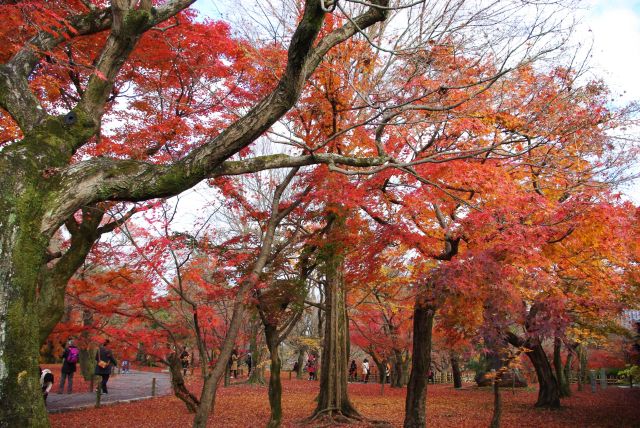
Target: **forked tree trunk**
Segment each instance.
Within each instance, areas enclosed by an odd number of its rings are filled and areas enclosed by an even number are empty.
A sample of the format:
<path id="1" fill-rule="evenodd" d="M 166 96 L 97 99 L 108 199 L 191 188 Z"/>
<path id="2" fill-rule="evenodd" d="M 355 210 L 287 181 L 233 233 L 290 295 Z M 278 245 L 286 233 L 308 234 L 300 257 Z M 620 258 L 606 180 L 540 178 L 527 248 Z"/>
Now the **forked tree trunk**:
<path id="1" fill-rule="evenodd" d="M 537 407 L 560 408 L 560 389 L 556 378 L 554 374 L 546 353 L 543 348 L 541 342 L 537 339 L 530 339 L 528 348 L 532 351 L 527 354 L 535 369 L 539 385 L 539 392 L 537 401 L 535 405 Z"/>
<path id="2" fill-rule="evenodd" d="M 426 425 L 426 408 L 427 376 L 431 361 L 432 331 L 433 321 L 435 313 L 435 308 L 424 303 L 417 299 L 414 309 L 413 330 L 413 348 L 411 372 L 408 385 L 405 406 L 405 411 L 404 428 L 424 428 Z"/>
<path id="3" fill-rule="evenodd" d="M 277 428 L 281 426 L 282 416 L 282 405 L 281 401 L 282 397 L 281 370 L 281 362 L 278 350 L 279 343 L 277 327 L 270 324 L 265 324 L 265 336 L 271 359 L 269 386 L 268 394 L 271 413 L 267 428 Z"/>
<path id="4" fill-rule="evenodd" d="M 559 388 L 559 393 L 561 398 L 570 396 L 570 390 L 567 378 L 566 377 L 562 361 L 561 355 L 562 343 L 561 339 L 556 337 L 554 340 L 554 355 L 553 357 L 555 373 Z"/>
<path id="5" fill-rule="evenodd" d="M 539 386 L 539 390 L 538 399 L 535 405 L 537 407 L 560 408 L 560 389 L 552 368 L 546 353 L 539 338 L 533 337 L 525 340 L 511 332 L 506 334 L 506 339 L 515 347 L 524 347 L 529 349 L 530 351 L 526 353 L 535 369 Z"/>
<path id="6" fill-rule="evenodd" d="M 198 398 L 189 391 L 184 382 L 183 369 L 179 356 L 174 352 L 167 357 L 171 379 L 171 383 L 174 394 L 177 398 L 183 401 L 189 413 L 195 413 L 199 404 Z"/>
<path id="7" fill-rule="evenodd" d="M 451 363 L 453 378 L 454 388 L 458 389 L 462 388 L 462 377 L 460 368 L 459 363 L 459 359 L 458 355 L 454 353 L 454 354 L 451 355 Z"/>
<path id="8" fill-rule="evenodd" d="M 310 419 L 325 418 L 339 422 L 346 421 L 351 418 L 362 419 L 349 400 L 347 389 L 348 343 L 348 329 L 346 311 L 346 301 L 343 272 L 343 257 L 339 252 L 336 244 L 330 243 L 325 246 L 322 255 L 325 267 L 326 284 L 325 295 L 325 314 L 323 346 L 321 360 L 320 383 L 320 389 L 317 406 Z M 337 220 L 332 227 L 336 227 Z"/>

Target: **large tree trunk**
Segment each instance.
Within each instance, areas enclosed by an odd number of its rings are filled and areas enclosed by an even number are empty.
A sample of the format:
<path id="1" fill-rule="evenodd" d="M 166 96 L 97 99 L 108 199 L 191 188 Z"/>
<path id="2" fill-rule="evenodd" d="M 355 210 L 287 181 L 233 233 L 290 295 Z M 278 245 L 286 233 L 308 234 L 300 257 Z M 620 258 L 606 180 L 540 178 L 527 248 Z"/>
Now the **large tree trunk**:
<path id="1" fill-rule="evenodd" d="M 351 418 L 362 419 L 349 400 L 347 389 L 348 343 L 348 329 L 346 313 L 346 301 L 343 272 L 343 257 L 339 252 L 336 243 L 330 243 L 325 246 L 322 256 L 324 261 L 326 282 L 325 299 L 325 314 L 323 348 L 321 358 L 320 385 L 320 392 L 318 396 L 318 403 L 311 419 L 324 418 L 330 421 L 347 421 Z M 335 221 L 332 228 L 340 228 L 339 221 Z"/>
<path id="2" fill-rule="evenodd" d="M 304 373 L 304 367 L 305 355 L 307 347 L 305 346 L 304 346 L 299 349 L 297 358 L 298 368 L 296 374 L 296 378 L 299 379 L 303 379 Z"/>
<path id="3" fill-rule="evenodd" d="M 577 348 L 579 359 L 578 383 L 578 391 L 583 391 L 583 385 L 587 383 L 587 351 L 585 347 L 581 344 Z"/>
<path id="4" fill-rule="evenodd" d="M 526 354 L 535 368 L 539 386 L 539 390 L 538 399 L 535 405 L 537 407 L 560 408 L 560 389 L 557 381 L 546 353 L 539 338 L 531 337 L 525 341 L 524 339 L 511 332 L 506 333 L 506 338 L 514 347 L 524 347 L 530 349 Z"/>
<path id="5" fill-rule="evenodd" d="M 252 367 L 247 383 L 252 384 L 265 385 L 264 373 L 261 369 L 262 357 L 263 352 L 258 348 L 258 335 L 261 323 L 257 318 L 251 321 L 251 325 L 249 343 L 249 351 L 251 355 Z"/>
<path id="6" fill-rule="evenodd" d="M 527 355 L 535 368 L 539 386 L 539 390 L 538 399 L 535 405 L 537 407 L 560 408 L 560 389 L 556 378 L 554 374 L 546 353 L 543 348 L 539 339 L 529 339 L 527 347 L 532 350 Z"/>
<path id="7" fill-rule="evenodd" d="M 271 359 L 270 370 L 269 388 L 268 393 L 271 413 L 269 421 L 267 425 L 268 428 L 277 428 L 281 426 L 282 416 L 282 405 L 281 400 L 282 396 L 281 371 L 281 362 L 278 350 L 279 343 L 277 327 L 270 324 L 265 324 L 265 336 Z"/>
<path id="8" fill-rule="evenodd" d="M 494 403 L 492 419 L 490 424 L 490 428 L 500 428 L 500 423 L 502 408 L 502 404 L 500 392 L 500 384 L 499 375 L 496 374 L 496 377 L 494 377 L 493 385 L 494 399 Z"/>
<path id="9" fill-rule="evenodd" d="M 0 251 L 0 404 L 0 427 L 44 427 L 49 425 L 39 383 L 38 357 L 41 344 L 39 310 L 39 293 L 47 290 L 41 290 L 41 267 L 46 264 L 45 256 L 49 240 L 41 235 L 40 226 L 43 208 L 37 182 L 11 164 L 12 159 L 0 158 Z M 54 307 L 48 317 L 59 319 L 63 312 L 63 304 L 57 312 Z"/>
<path id="10" fill-rule="evenodd" d="M 405 405 L 405 411 L 404 428 L 424 428 L 426 425 L 426 408 L 427 376 L 431 361 L 432 331 L 433 321 L 435 313 L 435 308 L 424 303 L 419 299 L 415 303 L 413 325 L 413 347 L 411 372 L 407 389 L 407 393 Z"/>
<path id="11" fill-rule="evenodd" d="M 564 368 L 564 374 L 567 385 L 567 391 L 568 395 L 566 396 L 571 396 L 571 389 L 570 385 L 571 379 L 571 370 L 575 349 L 572 345 L 568 348 L 568 352 Z"/>
<path id="12" fill-rule="evenodd" d="M 567 378 L 564 369 L 561 356 L 562 342 L 560 338 L 556 337 L 554 340 L 554 355 L 553 357 L 555 373 L 559 388 L 560 397 L 570 397 L 570 390 Z"/>
<path id="13" fill-rule="evenodd" d="M 177 398 L 184 402 L 189 413 L 195 413 L 199 404 L 198 398 L 189 391 L 184 382 L 183 371 L 182 365 L 178 354 L 174 352 L 169 355 L 167 360 L 168 360 L 171 379 L 171 383 L 174 394 Z"/>
<path id="14" fill-rule="evenodd" d="M 397 349 L 393 349 L 393 362 L 390 382 L 392 388 L 402 388 L 404 385 L 404 363 L 402 353 L 402 351 Z"/>
<path id="15" fill-rule="evenodd" d="M 462 388 L 462 377 L 460 368 L 459 363 L 459 358 L 457 354 L 453 353 L 451 355 L 451 363 L 453 378 L 454 388 L 458 389 Z"/>

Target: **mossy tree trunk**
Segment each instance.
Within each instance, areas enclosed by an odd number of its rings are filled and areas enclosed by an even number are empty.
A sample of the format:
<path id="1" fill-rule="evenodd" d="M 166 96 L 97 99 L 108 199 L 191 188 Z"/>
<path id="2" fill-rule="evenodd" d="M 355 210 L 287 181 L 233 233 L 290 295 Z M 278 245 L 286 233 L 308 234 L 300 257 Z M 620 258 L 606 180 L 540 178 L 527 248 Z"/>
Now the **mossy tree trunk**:
<path id="1" fill-rule="evenodd" d="M 64 293 L 66 284 L 88 252 L 95 239 L 97 224 L 69 230 L 72 234 L 71 247 L 54 263 L 50 263 L 49 242 L 57 228 L 43 229 L 45 213 L 50 212 L 52 202 L 48 196 L 51 188 L 56 186 L 56 180 L 43 175 L 41 171 L 51 164 L 61 163 L 66 159 L 50 145 L 46 144 L 49 134 L 43 131 L 43 140 L 40 147 L 34 148 L 36 144 L 5 148 L 0 159 L 0 170 L 4 172 L 0 177 L 0 403 L 0 424 L 10 426 L 49 426 L 39 386 L 38 356 L 40 347 L 64 312 Z"/>
<path id="2" fill-rule="evenodd" d="M 0 376 L 0 426 L 13 427 L 23 426 L 34 427 L 48 426 L 47 416 L 39 384 L 38 356 L 41 343 L 38 304 L 36 297 L 38 285 L 40 281 L 40 268 L 43 264 L 48 242 L 40 237 L 38 221 L 41 208 L 35 204 L 31 206 L 27 197 L 19 197 L 17 191 L 33 192 L 38 187 L 34 185 L 27 189 L 19 189 L 15 181 L 2 176 L 0 184 Z M 0 168 L 5 176 L 5 168 Z M 16 205 L 22 209 L 14 209 Z"/>

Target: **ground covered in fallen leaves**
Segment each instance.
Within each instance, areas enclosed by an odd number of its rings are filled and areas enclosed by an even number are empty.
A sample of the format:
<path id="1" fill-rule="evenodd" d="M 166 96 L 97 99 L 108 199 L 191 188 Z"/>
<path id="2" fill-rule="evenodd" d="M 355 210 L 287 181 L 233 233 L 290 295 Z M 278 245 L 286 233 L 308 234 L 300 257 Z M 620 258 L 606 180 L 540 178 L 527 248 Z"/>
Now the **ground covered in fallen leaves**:
<path id="1" fill-rule="evenodd" d="M 502 427 L 640 427 L 640 389 L 631 390 L 614 387 L 596 393 L 575 391 L 573 397 L 563 400 L 563 408 L 559 410 L 545 410 L 532 407 L 538 393 L 535 388 L 523 390 L 503 390 Z M 112 428 L 123 427 L 174 427 L 191 426 L 192 417 L 179 400 L 171 396 L 131 403 L 51 415 L 50 420 L 53 427 L 84 427 L 107 426 Z M 436 427 L 487 427 L 492 415 L 493 398 L 491 389 L 467 385 L 461 390 L 454 390 L 451 385 L 429 385 L 427 404 L 428 425 Z M 211 416 L 209 427 L 264 427 L 268 421 L 269 409 L 266 387 L 248 385 L 240 382 L 227 387 L 221 387 L 216 402 L 215 414 Z M 386 386 L 382 397 L 380 384 L 349 384 L 350 396 L 355 406 L 364 417 L 374 420 L 385 420 L 398 427 L 402 426 L 406 389 L 391 389 Z M 290 379 L 285 375 L 283 380 L 284 390 L 283 397 L 284 427 L 310 427 L 303 419 L 310 415 L 314 407 L 314 399 L 318 391 L 318 382 Z M 194 392 L 197 385 L 192 384 Z"/>

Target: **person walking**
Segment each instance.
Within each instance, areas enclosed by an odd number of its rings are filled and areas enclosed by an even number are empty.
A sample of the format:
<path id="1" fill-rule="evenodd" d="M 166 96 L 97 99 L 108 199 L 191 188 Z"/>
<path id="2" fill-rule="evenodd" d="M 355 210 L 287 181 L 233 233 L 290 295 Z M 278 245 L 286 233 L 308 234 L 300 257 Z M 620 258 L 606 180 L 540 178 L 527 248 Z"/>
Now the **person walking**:
<path id="1" fill-rule="evenodd" d="M 349 371 L 349 375 L 348 380 L 349 382 L 356 381 L 357 379 L 357 365 L 355 360 L 352 360 L 350 364 Z"/>
<path id="2" fill-rule="evenodd" d="M 103 344 L 98 350 L 96 354 L 96 363 L 95 374 L 102 377 L 101 385 L 97 388 L 102 388 L 102 393 L 108 394 L 107 384 L 113 367 L 117 366 L 117 362 L 113 356 L 112 351 L 108 347 L 110 342 L 107 338 Z"/>
<path id="3" fill-rule="evenodd" d="M 247 373 L 247 377 L 249 377 L 251 375 L 252 365 L 252 355 L 250 351 L 248 351 L 246 358 L 246 364 L 248 369 Z"/>
<path id="4" fill-rule="evenodd" d="M 75 346 L 74 341 L 70 339 L 61 357 L 63 361 L 61 371 L 61 375 L 58 393 L 62 395 L 64 391 L 65 379 L 67 382 L 67 393 L 71 395 L 73 388 L 73 378 L 77 368 L 77 364 L 79 360 L 79 349 Z"/>
<path id="5" fill-rule="evenodd" d="M 363 379 L 364 383 L 368 383 L 369 375 L 370 373 L 369 362 L 367 358 L 366 357 L 363 361 L 362 366 L 362 371 Z"/>
<path id="6" fill-rule="evenodd" d="M 237 380 L 238 364 L 238 354 L 237 350 L 234 349 L 232 352 L 231 357 L 230 356 L 231 360 L 230 372 L 231 378 L 236 378 Z"/>
<path id="7" fill-rule="evenodd" d="M 307 368 L 309 375 L 309 380 L 317 380 L 316 369 L 317 369 L 316 364 L 316 360 L 315 356 L 311 353 L 307 362 Z"/>

